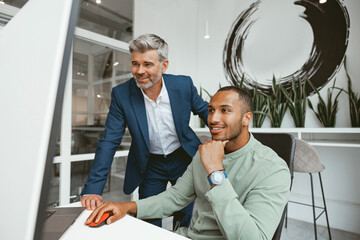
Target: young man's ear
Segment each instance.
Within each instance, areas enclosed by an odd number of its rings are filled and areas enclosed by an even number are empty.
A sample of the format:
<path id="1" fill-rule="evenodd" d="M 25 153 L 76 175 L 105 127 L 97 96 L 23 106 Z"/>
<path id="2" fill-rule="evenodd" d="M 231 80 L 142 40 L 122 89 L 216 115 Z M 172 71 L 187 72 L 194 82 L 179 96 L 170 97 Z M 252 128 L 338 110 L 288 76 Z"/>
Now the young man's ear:
<path id="1" fill-rule="evenodd" d="M 251 121 L 253 116 L 251 112 L 248 112 L 244 114 L 242 120 L 242 122 L 243 126 L 247 126 L 249 125 Z"/>

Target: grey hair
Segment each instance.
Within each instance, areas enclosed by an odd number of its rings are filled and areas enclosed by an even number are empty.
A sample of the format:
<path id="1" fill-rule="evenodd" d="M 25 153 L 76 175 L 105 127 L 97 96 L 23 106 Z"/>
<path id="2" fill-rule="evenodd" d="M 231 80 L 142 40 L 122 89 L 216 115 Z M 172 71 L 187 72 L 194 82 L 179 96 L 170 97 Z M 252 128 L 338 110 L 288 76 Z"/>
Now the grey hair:
<path id="1" fill-rule="evenodd" d="M 129 42 L 129 50 L 131 54 L 133 51 L 137 51 L 142 52 L 153 49 L 157 49 L 159 60 L 162 62 L 168 59 L 168 45 L 163 39 L 158 36 L 154 34 L 144 34 Z"/>

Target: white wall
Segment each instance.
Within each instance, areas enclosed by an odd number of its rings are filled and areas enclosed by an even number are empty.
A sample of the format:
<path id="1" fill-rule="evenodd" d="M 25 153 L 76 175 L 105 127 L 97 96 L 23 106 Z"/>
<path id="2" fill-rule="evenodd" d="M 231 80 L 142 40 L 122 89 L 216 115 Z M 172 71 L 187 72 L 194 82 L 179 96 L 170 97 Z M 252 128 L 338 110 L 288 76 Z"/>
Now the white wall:
<path id="1" fill-rule="evenodd" d="M 178 0 L 169 1 L 163 0 L 135 0 L 135 17 L 134 36 L 149 32 L 155 33 L 161 36 L 169 43 L 170 51 L 170 66 L 167 73 L 182 74 L 187 74 L 191 76 L 196 84 L 203 87 L 211 93 L 213 93 L 218 89 L 219 83 L 223 86 L 229 85 L 225 77 L 222 63 L 224 44 L 232 24 L 244 9 L 248 8 L 255 0 L 246 0 L 242 1 L 230 0 L 200 0 L 196 1 L 190 0 L 186 0 L 182 1 Z M 355 90 L 360 91 L 360 71 L 358 67 L 360 60 L 360 49 L 357 43 L 360 43 L 360 19 L 359 15 L 360 7 L 360 1 L 344 1 L 350 16 L 350 34 L 347 52 L 348 68 L 353 80 L 353 85 Z M 342 94 L 340 98 L 340 106 L 346 106 L 339 109 L 336 127 L 350 127 L 350 123 L 348 105 L 348 99 L 346 94 Z M 314 113 L 308 108 L 305 127 L 320 127 L 320 125 L 315 117 Z M 347 88 L 346 78 L 342 67 L 337 75 L 337 86 Z M 294 127 L 293 121 L 289 113 L 284 120 L 282 127 Z M 208 20 L 210 39 L 204 39 L 205 23 Z M 327 87 L 333 85 L 331 80 L 321 92 L 325 96 Z M 272 3 L 281 5 L 284 0 L 272 0 Z M 317 103 L 317 96 L 312 96 L 311 99 L 315 106 Z M 305 25 L 299 23 L 295 26 L 304 27 L 304 31 L 308 30 Z M 267 119 L 264 124 L 264 127 L 269 127 L 270 123 Z M 265 41 L 269 41 L 274 36 L 269 36 Z M 274 43 L 281 39 L 273 39 Z M 291 51 L 287 57 L 291 56 Z M 307 49 L 308 45 L 303 48 Z"/>
<path id="2" fill-rule="evenodd" d="M 225 41 L 232 24 L 242 11 L 250 6 L 255 0 L 172 0 L 135 0 L 134 11 L 135 22 L 134 27 L 134 37 L 144 33 L 154 33 L 164 38 L 169 44 L 170 51 L 169 55 L 170 63 L 167 73 L 191 75 L 199 91 L 200 85 L 213 94 L 216 91 L 220 82 L 222 86 L 229 85 L 225 78 L 222 62 L 222 57 Z M 359 148 L 332 148 L 318 147 L 319 153 L 326 168 L 323 173 L 323 178 L 329 211 L 330 223 L 332 227 L 359 233 L 360 219 L 360 192 L 355 184 L 360 182 L 360 177 L 355 170 L 359 168 Z M 344 0 L 344 4 L 347 8 L 350 18 L 350 33 L 347 51 L 348 69 L 353 81 L 354 90 L 360 93 L 360 50 L 359 46 L 360 40 L 360 1 L 354 1 Z M 310 186 L 307 174 L 296 174 L 295 177 L 292 198 L 309 200 Z M 340 99 L 339 109 L 336 127 L 350 127 L 350 123 L 347 97 L 344 93 Z M 290 206 L 290 217 L 307 221 L 311 221 L 311 209 L 306 210 L 295 206 Z M 305 127 L 320 127 L 312 111 L 308 109 Z M 337 74 L 337 86 L 347 88 L 343 66 Z M 281 127 L 294 127 L 293 120 L 288 112 Z M 208 22 L 210 39 L 204 39 L 205 23 L 206 19 Z M 285 0 L 263 0 L 267 3 L 278 4 Z M 311 96 L 314 106 L 317 102 L 317 96 Z M 270 122 L 266 120 L 263 127 L 270 127 Z M 192 126 L 197 127 L 198 121 L 193 119 Z M 326 95 L 326 88 L 320 92 Z M 319 223 L 324 223 L 321 216 Z M 327 86 L 333 85 L 331 80 Z M 320 191 L 315 195 L 320 196 Z M 305 214 L 309 210 L 309 215 Z"/>
<path id="3" fill-rule="evenodd" d="M 158 35 L 164 39 L 169 45 L 169 59 L 170 64 L 167 72 L 174 74 L 183 74 L 192 76 L 195 81 L 198 70 L 198 61 L 196 52 L 198 48 L 196 40 L 197 31 L 196 22 L 197 22 L 198 8 L 197 2 L 192 0 L 175 1 L 157 0 L 150 0 L 144 1 L 135 0 L 134 9 L 135 7 L 134 26 L 134 38 L 145 33 L 153 33 Z M 177 17 L 179 13 L 183 14 L 183 17 Z"/>

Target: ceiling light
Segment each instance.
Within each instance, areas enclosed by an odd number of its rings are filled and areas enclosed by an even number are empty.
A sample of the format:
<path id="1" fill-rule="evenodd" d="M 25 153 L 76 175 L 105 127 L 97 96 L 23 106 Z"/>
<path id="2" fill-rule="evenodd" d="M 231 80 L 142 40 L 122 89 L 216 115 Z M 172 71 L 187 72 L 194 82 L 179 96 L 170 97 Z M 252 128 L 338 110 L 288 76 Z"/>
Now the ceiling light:
<path id="1" fill-rule="evenodd" d="M 96 0 L 97 5 L 98 4 L 101 4 L 102 1 L 100 0 Z"/>
<path id="2" fill-rule="evenodd" d="M 4 0 L 0 0 L 0 4 L 5 4 Z"/>
<path id="3" fill-rule="evenodd" d="M 116 61 L 116 62 L 113 63 L 113 66 L 116 66 L 120 63 Z"/>
<path id="4" fill-rule="evenodd" d="M 209 39 L 210 38 L 208 26 L 208 20 L 206 20 L 205 23 L 205 32 L 204 37 L 205 39 Z"/>
<path id="5" fill-rule="evenodd" d="M 322 4 L 327 2 L 327 0 L 319 0 L 319 3 Z"/>
<path id="6" fill-rule="evenodd" d="M 99 94 L 97 94 L 97 98 L 101 98 L 101 95 Z"/>

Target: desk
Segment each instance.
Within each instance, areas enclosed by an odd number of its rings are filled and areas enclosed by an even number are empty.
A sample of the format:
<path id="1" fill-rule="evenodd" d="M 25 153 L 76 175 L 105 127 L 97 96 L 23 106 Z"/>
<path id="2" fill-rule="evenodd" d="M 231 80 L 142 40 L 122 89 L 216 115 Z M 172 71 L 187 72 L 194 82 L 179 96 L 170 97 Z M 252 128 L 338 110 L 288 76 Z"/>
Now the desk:
<path id="1" fill-rule="evenodd" d="M 164 229 L 158 227 L 136 218 L 131 216 L 127 215 L 123 218 L 109 225 L 105 225 L 101 227 L 97 228 L 92 228 L 84 225 L 85 221 L 92 211 L 84 210 L 71 227 L 65 232 L 61 238 L 62 240 L 85 239 L 89 240 L 96 239 L 96 240 L 108 238 L 109 239 L 113 238 L 116 239 L 149 239 L 166 240 L 170 239 L 175 240 L 181 240 L 188 239 L 184 237 Z M 64 207 L 71 206 L 80 206 L 80 203 L 73 204 L 67 205 Z"/>

